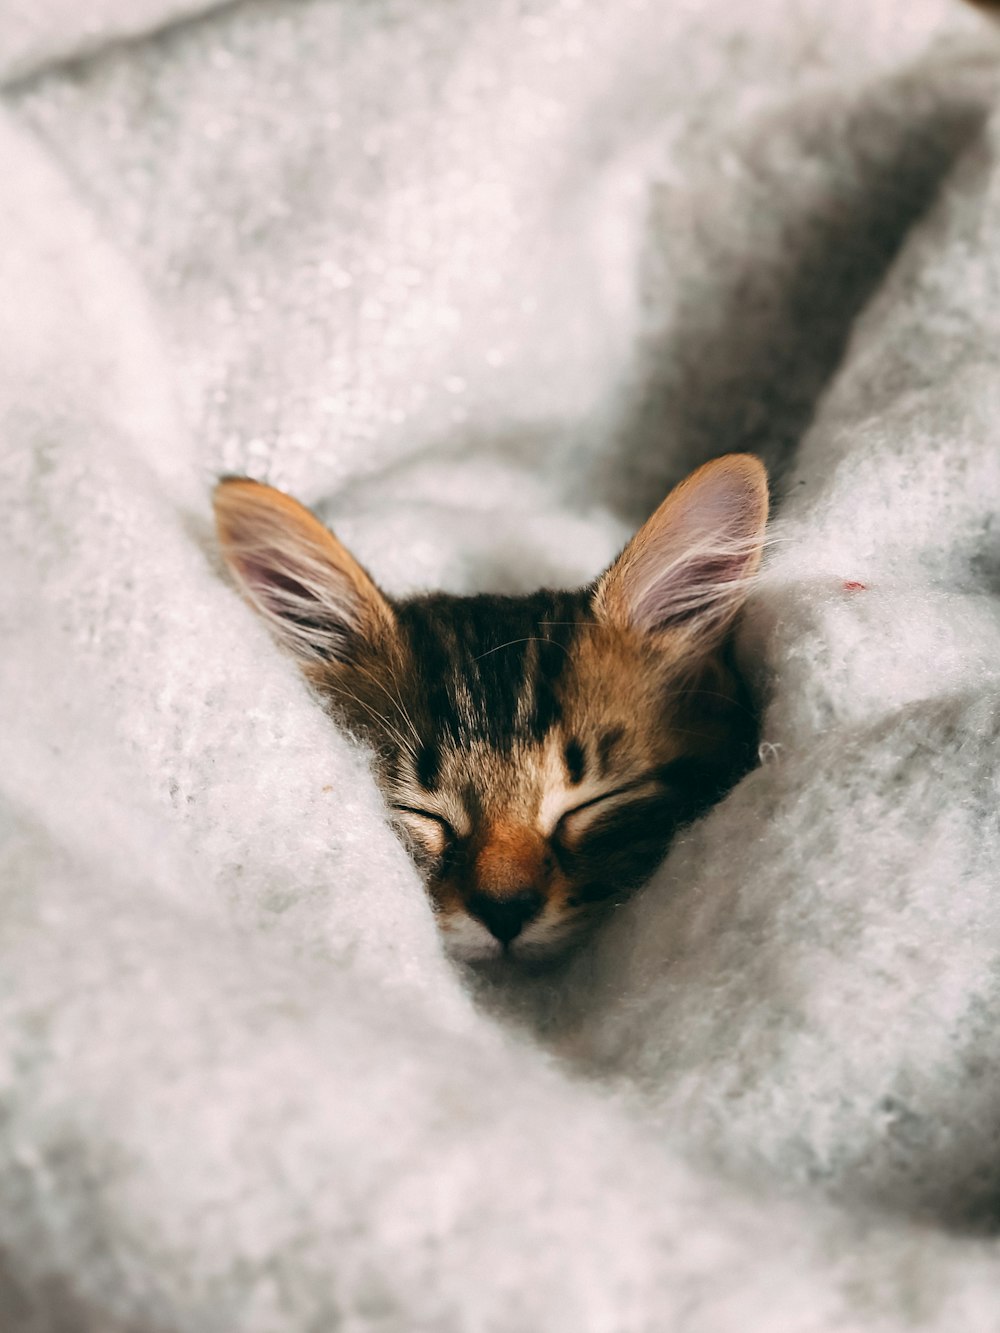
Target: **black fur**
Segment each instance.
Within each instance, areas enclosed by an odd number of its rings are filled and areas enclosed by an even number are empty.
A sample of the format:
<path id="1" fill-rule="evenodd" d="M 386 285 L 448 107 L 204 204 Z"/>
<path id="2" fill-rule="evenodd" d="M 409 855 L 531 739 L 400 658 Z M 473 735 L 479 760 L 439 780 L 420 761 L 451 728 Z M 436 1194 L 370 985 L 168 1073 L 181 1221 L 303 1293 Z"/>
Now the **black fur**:
<path id="1" fill-rule="evenodd" d="M 398 627 L 409 644 L 421 678 L 417 693 L 424 701 L 432 735 L 461 747 L 479 739 L 501 753 L 508 753 L 517 741 L 540 743 L 561 716 L 559 686 L 573 640 L 594 617 L 585 593 L 543 590 L 525 597 L 481 595 L 466 598 L 437 593 L 395 605 Z"/>

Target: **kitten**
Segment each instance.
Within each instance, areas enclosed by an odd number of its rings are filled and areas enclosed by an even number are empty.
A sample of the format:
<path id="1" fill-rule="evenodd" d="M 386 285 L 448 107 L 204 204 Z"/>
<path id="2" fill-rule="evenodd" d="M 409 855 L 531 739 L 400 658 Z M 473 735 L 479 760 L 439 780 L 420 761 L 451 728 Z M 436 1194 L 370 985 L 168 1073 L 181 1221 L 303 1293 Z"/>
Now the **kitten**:
<path id="1" fill-rule="evenodd" d="M 747 766 L 757 730 L 729 651 L 730 632 L 760 561 L 767 510 L 766 473 L 756 457 L 732 454 L 702 466 L 670 494 L 608 570 L 588 588 L 515 596 L 427 594 L 396 601 L 383 593 L 334 535 L 295 499 L 243 477 L 220 481 L 214 499 L 220 547 L 242 593 L 294 658 L 336 721 L 372 746 L 376 776 L 397 828 L 421 873 L 446 941 L 457 955 L 473 961 L 508 954 L 526 961 L 556 954 L 654 871 L 676 830 L 720 795 Z"/>

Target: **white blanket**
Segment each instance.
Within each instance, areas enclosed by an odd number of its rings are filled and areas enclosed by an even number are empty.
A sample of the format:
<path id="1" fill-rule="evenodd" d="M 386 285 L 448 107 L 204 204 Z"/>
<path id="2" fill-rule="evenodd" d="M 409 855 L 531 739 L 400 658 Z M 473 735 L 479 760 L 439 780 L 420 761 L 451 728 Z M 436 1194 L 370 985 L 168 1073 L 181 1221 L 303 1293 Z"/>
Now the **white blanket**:
<path id="1" fill-rule="evenodd" d="M 1000 1329 L 1000 816 L 1000 119 L 1000 35 L 955 0 L 530 0 L 277 0 L 221 6 L 184 0 L 7 0 L 1 8 L 0 259 L 0 1325 L 5 1333 L 783 1333 Z M 658 875 L 559 976 L 474 992 L 444 958 L 416 875 L 389 831 L 363 755 L 337 734 L 224 578 L 212 546 L 207 494 L 219 472 L 250 472 L 317 504 L 387 588 L 515 589 L 591 578 L 676 478 L 708 456 L 747 447 L 774 471 L 778 519 L 769 567 L 744 621 L 740 649 L 765 713 L 761 766 L 675 845 Z"/>

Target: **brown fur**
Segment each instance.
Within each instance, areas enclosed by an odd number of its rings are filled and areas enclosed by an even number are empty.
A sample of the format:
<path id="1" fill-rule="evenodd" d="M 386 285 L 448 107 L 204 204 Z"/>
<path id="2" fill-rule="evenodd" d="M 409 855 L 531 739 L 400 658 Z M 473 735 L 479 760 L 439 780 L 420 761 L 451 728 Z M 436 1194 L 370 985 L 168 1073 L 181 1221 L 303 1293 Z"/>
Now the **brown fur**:
<path id="1" fill-rule="evenodd" d="M 754 720 L 728 650 L 729 631 L 760 559 L 768 493 L 762 466 L 745 455 L 710 463 L 673 491 L 595 587 L 568 593 L 542 592 L 523 598 L 430 596 L 397 603 L 384 595 L 342 545 L 304 508 L 276 491 L 244 479 L 222 482 L 215 495 L 221 546 L 245 594 L 289 649 L 336 718 L 372 746 L 375 770 L 396 825 L 422 871 L 444 934 L 471 957 L 508 951 L 526 957 L 550 955 L 650 874 L 678 826 L 717 797 L 747 763 L 755 733 Z"/>

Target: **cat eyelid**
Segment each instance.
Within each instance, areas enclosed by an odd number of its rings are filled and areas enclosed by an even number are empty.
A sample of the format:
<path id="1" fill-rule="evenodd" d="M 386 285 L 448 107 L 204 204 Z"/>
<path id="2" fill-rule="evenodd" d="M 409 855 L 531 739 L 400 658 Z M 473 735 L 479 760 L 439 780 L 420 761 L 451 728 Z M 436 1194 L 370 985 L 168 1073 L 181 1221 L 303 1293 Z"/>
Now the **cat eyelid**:
<path id="1" fill-rule="evenodd" d="M 647 774 L 628 783 L 601 793 L 564 811 L 560 817 L 559 823 L 568 818 L 577 815 L 603 803 L 617 798 L 627 796 L 635 792 L 639 792 L 653 785 L 663 785 L 663 779 L 658 771 Z"/>
<path id="2" fill-rule="evenodd" d="M 576 816 L 583 815 L 585 825 L 587 813 L 593 809 L 599 813 L 598 807 L 613 800 L 634 796 L 637 801 L 654 790 L 662 792 L 676 786 L 692 776 L 701 766 L 698 760 L 687 757 L 680 757 L 656 768 L 627 783 L 596 795 L 563 812 L 556 824 L 552 835 L 558 834 L 560 830 L 565 834 L 570 821 L 581 822 L 576 820 Z"/>
<path id="3" fill-rule="evenodd" d="M 427 820 L 436 824 L 448 838 L 454 840 L 457 836 L 453 825 L 443 816 L 438 813 L 412 806 L 401 804 L 393 804 L 391 807 L 394 812 L 408 815 Z"/>

